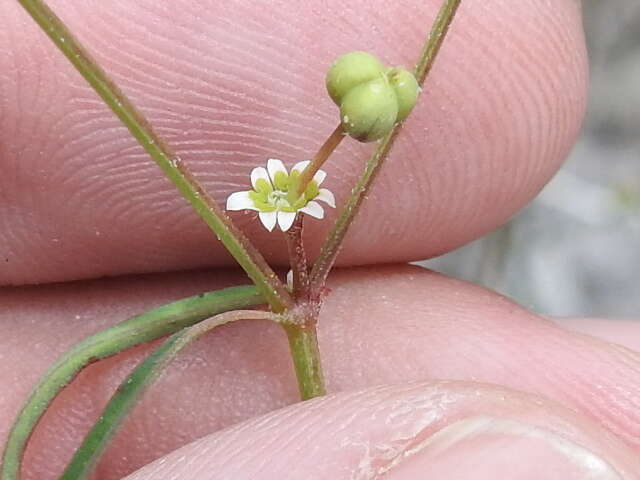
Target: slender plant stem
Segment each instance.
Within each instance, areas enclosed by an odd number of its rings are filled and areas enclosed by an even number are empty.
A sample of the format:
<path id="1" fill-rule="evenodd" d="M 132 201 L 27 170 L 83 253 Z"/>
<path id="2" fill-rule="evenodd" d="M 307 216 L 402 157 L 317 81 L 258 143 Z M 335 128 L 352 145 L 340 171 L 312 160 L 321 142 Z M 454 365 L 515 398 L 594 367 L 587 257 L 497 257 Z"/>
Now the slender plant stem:
<path id="1" fill-rule="evenodd" d="M 303 216 L 299 215 L 290 229 L 287 233 L 287 241 L 289 252 L 290 264 L 293 276 L 293 291 L 297 306 L 291 311 L 287 312 L 287 321 L 282 323 L 288 336 L 290 350 L 301 397 L 304 400 L 325 394 L 323 374 L 320 353 L 317 341 L 317 326 L 321 303 L 321 299 L 311 299 L 308 264 L 302 237 L 303 227 Z"/>
<path id="2" fill-rule="evenodd" d="M 445 0 L 439 11 L 419 58 L 415 68 L 414 73 L 419 85 L 423 85 L 433 65 L 446 36 L 460 4 L 462 0 Z"/>
<path id="3" fill-rule="evenodd" d="M 320 305 L 320 301 L 311 301 L 310 279 L 307 258 L 302 239 L 303 223 L 303 216 L 299 214 L 287 235 L 287 242 L 293 279 L 293 292 L 297 305 L 290 318 L 295 319 L 290 323 L 284 326 L 289 342 L 290 350 L 302 400 L 306 400 L 326 393 L 319 349 L 317 341 L 317 324 Z M 298 178 L 291 191 L 289 201 L 295 203 L 304 192 L 316 173 L 335 150 L 346 135 L 340 123 L 330 135 Z"/>
<path id="4" fill-rule="evenodd" d="M 64 24 L 47 5 L 44 0 L 17 0 L 21 4 L 128 129 L 190 204 L 207 224 L 260 290 L 274 311 L 280 312 L 293 305 L 292 299 L 286 289 L 258 251 L 197 181 L 183 162 L 155 132 L 147 120 L 134 106 L 93 59 L 88 52 L 71 33 Z"/>
<path id="5" fill-rule="evenodd" d="M 19 476 L 20 466 L 28 440 L 47 408 L 62 389 L 69 384 L 81 370 L 91 363 L 116 354 L 130 347 L 153 340 L 180 330 L 221 312 L 265 304 L 264 298 L 255 286 L 230 288 L 186 298 L 160 307 L 124 321 L 108 329 L 97 333 L 79 343 L 70 350 L 49 369 L 32 392 L 19 414 L 13 425 L 4 448 L 2 468 L 0 475 L 0 480 L 17 480 Z"/>
<path id="6" fill-rule="evenodd" d="M 307 320 L 313 320 L 303 325 L 293 324 L 283 325 L 288 337 L 294 367 L 298 381 L 301 399 L 305 400 L 326 394 L 324 381 L 317 338 L 316 321 L 317 315 L 311 314 Z"/>
<path id="7" fill-rule="evenodd" d="M 221 313 L 173 335 L 157 348 L 142 362 L 135 369 L 120 385 L 105 407 L 98 420 L 86 436 L 59 480 L 82 480 L 88 478 L 105 449 L 109 441 L 145 391 L 147 390 L 179 352 L 205 333 L 219 326 L 240 320 L 257 320 L 264 319 L 278 321 L 278 317 L 270 312 L 247 310 L 238 310 Z"/>
<path id="8" fill-rule="evenodd" d="M 366 164 L 365 170 L 357 182 L 334 227 L 329 234 L 311 271 L 311 283 L 312 295 L 318 295 L 320 290 L 324 287 L 329 272 L 334 264 L 345 236 L 370 188 L 402 128 L 402 124 L 397 124 L 380 142 L 377 148 Z M 419 58 L 414 73 L 418 82 L 422 86 L 435 60 L 459 5 L 462 0 L 445 0 L 439 12 Z"/>
<path id="9" fill-rule="evenodd" d="M 334 130 L 320 148 L 310 162 L 297 179 L 295 187 L 292 190 L 293 197 L 289 199 L 292 204 L 304 193 L 309 183 L 317 172 L 341 142 L 345 135 L 341 122 Z"/>
<path id="10" fill-rule="evenodd" d="M 287 244 L 289 253 L 290 265 L 293 278 L 293 294 L 297 302 L 304 299 L 308 299 L 309 295 L 309 274 L 307 257 L 302 238 L 304 219 L 303 215 L 298 214 L 292 226 L 286 233 Z"/>

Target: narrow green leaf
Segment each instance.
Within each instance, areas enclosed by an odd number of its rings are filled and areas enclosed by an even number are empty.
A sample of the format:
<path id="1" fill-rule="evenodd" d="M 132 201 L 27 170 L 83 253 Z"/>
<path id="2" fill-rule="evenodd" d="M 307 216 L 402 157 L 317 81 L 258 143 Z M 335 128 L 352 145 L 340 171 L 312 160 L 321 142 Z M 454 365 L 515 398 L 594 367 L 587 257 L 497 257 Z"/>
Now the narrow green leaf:
<path id="1" fill-rule="evenodd" d="M 11 430 L 4 450 L 2 469 L 0 473 L 0 480 L 15 480 L 19 478 L 20 465 L 27 442 L 42 416 L 58 393 L 85 367 L 92 362 L 118 353 L 133 346 L 150 341 L 175 332 L 222 312 L 264 304 L 265 300 L 256 287 L 250 286 L 226 288 L 219 291 L 201 294 L 171 303 L 124 321 L 111 328 L 97 333 L 81 342 L 71 349 L 48 370 L 31 394 L 19 414 Z"/>
<path id="2" fill-rule="evenodd" d="M 134 370 L 120 385 L 106 406 L 99 418 L 86 437 L 62 475 L 59 480 L 82 480 L 88 478 L 111 438 L 141 396 L 159 376 L 163 370 L 180 351 L 203 334 L 218 326 L 238 320 L 261 319 L 278 319 L 275 315 L 269 312 L 259 311 L 240 311 L 222 313 L 181 331 L 173 335 L 157 348 L 142 362 Z"/>

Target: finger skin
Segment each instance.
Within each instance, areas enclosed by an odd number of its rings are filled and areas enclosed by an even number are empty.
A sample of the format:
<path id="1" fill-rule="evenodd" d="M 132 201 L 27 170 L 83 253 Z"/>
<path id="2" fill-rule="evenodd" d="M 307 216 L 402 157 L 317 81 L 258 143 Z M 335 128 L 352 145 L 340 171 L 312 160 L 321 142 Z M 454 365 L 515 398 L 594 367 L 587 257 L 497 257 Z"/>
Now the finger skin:
<path id="1" fill-rule="evenodd" d="M 333 59 L 348 50 L 367 49 L 388 63 L 412 65 L 438 8 L 440 0 L 383 2 L 366 0 L 313 2 L 191 1 L 116 0 L 82 2 L 59 0 L 54 7 L 221 203 L 231 192 L 248 189 L 250 170 L 270 157 L 281 157 L 288 166 L 311 156 L 337 123 L 337 110 L 324 91 L 324 74 Z M 518 8 L 508 8 L 504 0 L 470 0 L 464 1 L 419 102 L 352 231 L 339 261 L 344 265 L 424 258 L 447 251 L 484 234 L 509 218 L 538 192 L 563 161 L 576 136 L 585 110 L 586 58 L 578 1 L 518 2 Z M 3 249 L 0 284 L 26 284 L 231 264 L 231 259 L 154 165 L 15 2 L 0 3 L 4 27 L 0 33 L 0 157 L 4 174 L 0 177 L 0 243 Z M 326 167 L 329 186 L 343 202 L 373 147 L 346 140 Z M 286 264 L 282 235 L 266 233 L 253 214 L 233 214 L 272 262 Z M 315 251 L 337 212 L 331 211 L 327 221 L 309 220 L 306 236 Z"/>
<path id="2" fill-rule="evenodd" d="M 332 396 L 296 405 L 241 424 L 203 438 L 162 458 L 130 476 L 126 480 L 201 479 L 345 479 L 401 478 L 431 478 L 480 479 L 503 478 L 522 480 L 526 478 L 599 479 L 632 479 L 640 476 L 640 462 L 636 453 L 608 432 L 573 412 L 540 398 L 481 384 L 454 382 L 387 386 Z M 500 471 L 487 469 L 486 465 L 501 456 L 499 451 L 477 445 L 464 447 L 464 457 L 458 458 L 457 452 L 464 443 L 496 437 L 505 432 L 505 427 L 510 429 L 504 449 L 509 450 L 509 444 L 534 446 L 533 438 L 548 449 L 519 450 L 516 458 L 511 450 Z M 551 476 L 529 475 L 540 470 L 555 474 Z M 457 465 L 446 462 L 450 456 L 456 457 Z M 464 423 L 473 425 L 472 431 L 465 431 Z"/>
<path id="3" fill-rule="evenodd" d="M 329 392 L 345 392 L 381 384 L 444 379 L 491 383 L 544 396 L 577 411 L 605 428 L 636 451 L 640 450 L 640 355 L 626 348 L 565 330 L 484 289 L 414 267 L 398 266 L 341 271 L 334 275 L 320 321 L 320 342 Z M 141 406 L 135 410 L 98 467 L 97 479 L 119 478 L 186 443 L 226 427 L 297 401 L 297 392 L 284 334 L 274 325 L 255 322 L 223 327 L 184 352 L 146 395 Z M 42 371 L 76 341 L 121 319 L 171 300 L 238 281 L 242 278 L 206 273 L 150 276 L 5 290 L 0 298 L 4 309 L 0 314 L 5 333 L 0 341 L 0 357 L 11 361 L 0 362 L 0 385 L 9 385 L 0 397 L 0 444 L 5 437 L 15 413 Z M 91 366 L 65 393 L 47 415 L 27 454 L 28 478 L 47 480 L 57 475 L 119 381 L 149 349 L 143 348 Z"/>
<path id="4" fill-rule="evenodd" d="M 628 348 L 635 351 L 640 352 L 640 337 L 638 334 L 638 322 L 634 319 L 616 319 L 612 324 L 612 319 L 600 318 L 559 318 L 554 320 L 564 328 L 574 331 L 587 334 Z"/>

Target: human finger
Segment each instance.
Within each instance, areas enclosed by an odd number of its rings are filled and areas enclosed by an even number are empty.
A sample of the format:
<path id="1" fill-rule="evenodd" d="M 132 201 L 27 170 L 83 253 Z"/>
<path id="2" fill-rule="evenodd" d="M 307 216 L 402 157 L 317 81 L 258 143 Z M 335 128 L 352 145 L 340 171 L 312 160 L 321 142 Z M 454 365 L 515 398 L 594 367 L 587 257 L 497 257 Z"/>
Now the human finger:
<path id="1" fill-rule="evenodd" d="M 381 386 L 361 391 L 339 394 L 292 406 L 232 427 L 198 440 L 150 464 L 126 479 L 132 480 L 189 478 L 193 480 L 233 478 L 244 479 L 365 479 L 414 480 L 426 478 L 484 479 L 507 478 L 517 480 L 548 478 L 577 479 L 634 479 L 640 474 L 640 462 L 636 453 L 609 432 L 572 411 L 540 398 L 489 385 L 463 382 Z"/>
<path id="2" fill-rule="evenodd" d="M 320 343 L 329 392 L 344 392 L 380 384 L 445 379 L 491 383 L 549 398 L 597 422 L 635 450 L 640 449 L 640 434 L 637 402 L 640 385 L 640 353 L 595 338 L 570 332 L 482 288 L 413 267 L 397 266 L 341 271 L 334 278 L 320 318 Z M 113 442 L 97 470 L 102 478 L 118 478 L 194 439 L 297 401 L 297 393 L 285 337 L 276 325 L 254 322 L 227 326 L 215 331 L 180 355 L 148 393 Z M 173 299 L 238 281 L 242 277 L 229 274 L 223 279 L 215 279 L 207 272 L 176 275 L 163 275 L 4 290 L 1 301 L 4 306 L 0 319 L 4 328 L 0 354 L 12 362 L 0 362 L 0 384 L 8 386 L 0 400 L 0 438 L 5 438 L 13 417 L 40 374 L 65 350 L 82 338 L 121 319 Z M 89 367 L 62 395 L 47 414 L 33 440 L 26 459 L 29 474 L 38 479 L 54 478 L 123 377 L 150 349 L 142 347 Z"/>
<path id="3" fill-rule="evenodd" d="M 263 3 L 247 0 L 161 3 L 152 1 L 77 2 L 62 0 L 54 4 L 57 11 L 144 112 L 221 204 L 231 192 L 247 189 L 250 170 L 270 157 L 281 157 L 288 166 L 311 156 L 338 121 L 336 109 L 324 93 L 323 74 L 334 57 L 354 48 L 373 51 L 388 63 L 412 65 L 441 1 L 340 1 Z M 495 228 L 531 199 L 554 173 L 567 154 L 581 123 L 585 103 L 586 59 L 578 1 L 520 2 L 516 8 L 505 8 L 500 0 L 468 0 L 463 3 L 420 102 L 357 220 L 339 259 L 343 266 L 424 258 L 450 250 Z M 27 284 L 232 264 L 229 256 L 154 165 L 15 2 L 1 2 L 0 11 L 4 26 L 0 36 L 0 154 L 3 172 L 0 182 L 0 240 L 5 268 L 0 269 L 0 284 Z M 327 186 L 343 201 L 372 148 L 347 140 L 327 166 Z M 265 232 L 253 215 L 233 214 L 273 263 L 287 264 L 282 236 Z M 336 215 L 332 210 L 324 222 L 307 221 L 307 241 L 315 252 Z"/>

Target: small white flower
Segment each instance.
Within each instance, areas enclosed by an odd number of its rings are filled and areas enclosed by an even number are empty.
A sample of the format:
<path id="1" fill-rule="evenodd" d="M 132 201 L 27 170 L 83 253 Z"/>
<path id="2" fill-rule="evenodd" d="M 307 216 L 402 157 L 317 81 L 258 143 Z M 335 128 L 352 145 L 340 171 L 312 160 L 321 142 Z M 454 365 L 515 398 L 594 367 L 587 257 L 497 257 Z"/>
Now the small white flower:
<path id="1" fill-rule="evenodd" d="M 260 220 L 267 230 L 272 231 L 277 223 L 282 231 L 287 231 L 293 223 L 298 212 L 304 213 L 321 220 L 324 216 L 324 209 L 317 201 L 322 201 L 331 207 L 335 208 L 335 202 L 334 195 L 329 190 L 319 187 L 326 177 L 326 173 L 319 169 L 305 190 L 304 194 L 292 203 L 289 199 L 289 189 L 294 179 L 298 177 L 309 163 L 309 161 L 300 162 L 293 166 L 289 174 L 282 161 L 277 159 L 268 159 L 267 168 L 261 167 L 254 168 L 251 173 L 251 184 L 254 190 L 235 192 L 228 197 L 226 209 L 231 211 L 244 210 L 253 210 L 258 212 Z"/>

